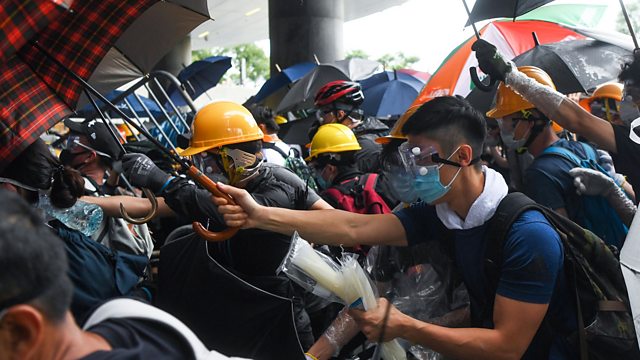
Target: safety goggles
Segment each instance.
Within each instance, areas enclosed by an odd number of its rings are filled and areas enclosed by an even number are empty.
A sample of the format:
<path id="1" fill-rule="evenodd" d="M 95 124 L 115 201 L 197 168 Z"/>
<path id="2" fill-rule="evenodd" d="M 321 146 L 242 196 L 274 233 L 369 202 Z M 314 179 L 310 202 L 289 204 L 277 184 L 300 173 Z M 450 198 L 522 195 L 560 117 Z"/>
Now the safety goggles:
<path id="1" fill-rule="evenodd" d="M 448 159 L 455 153 L 455 151 L 447 158 L 441 158 L 436 150 L 430 146 L 424 149 L 408 143 L 404 143 L 399 146 L 398 151 L 400 155 L 405 171 L 412 173 L 415 175 L 425 175 L 428 167 L 440 167 L 444 164 L 459 167 L 461 167 L 461 165 Z"/>
<path id="2" fill-rule="evenodd" d="M 78 154 L 86 152 L 94 152 L 98 155 L 109 158 L 113 158 L 109 154 L 99 151 L 91 147 L 80 142 L 80 137 L 76 135 L 70 135 L 64 143 L 63 149 L 68 151 L 74 154 Z"/>
<path id="3" fill-rule="evenodd" d="M 590 105 L 592 115 L 605 119 L 611 122 L 614 116 L 619 115 L 620 106 L 618 102 L 613 99 L 594 99 Z"/>

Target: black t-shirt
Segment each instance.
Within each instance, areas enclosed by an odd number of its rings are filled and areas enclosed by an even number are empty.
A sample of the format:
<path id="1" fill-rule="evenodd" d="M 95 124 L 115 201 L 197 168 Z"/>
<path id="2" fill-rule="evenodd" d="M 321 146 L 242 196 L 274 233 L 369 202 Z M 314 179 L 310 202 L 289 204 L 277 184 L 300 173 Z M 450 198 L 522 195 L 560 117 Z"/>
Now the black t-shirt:
<path id="1" fill-rule="evenodd" d="M 80 360 L 92 360 L 115 359 L 119 360 L 168 359 L 195 359 L 193 350 L 185 338 L 169 326 L 155 321 L 130 318 L 112 318 L 90 327 L 88 331 L 98 334 L 106 340 L 112 347 L 112 351 L 98 351 L 85 356 Z"/>
<path id="2" fill-rule="evenodd" d="M 636 144 L 629 137 L 630 128 L 619 125 L 613 125 L 617 149 L 616 152 L 611 154 L 617 172 L 627 176 L 627 180 L 632 186 L 638 199 L 638 193 L 640 193 L 640 144 Z"/>

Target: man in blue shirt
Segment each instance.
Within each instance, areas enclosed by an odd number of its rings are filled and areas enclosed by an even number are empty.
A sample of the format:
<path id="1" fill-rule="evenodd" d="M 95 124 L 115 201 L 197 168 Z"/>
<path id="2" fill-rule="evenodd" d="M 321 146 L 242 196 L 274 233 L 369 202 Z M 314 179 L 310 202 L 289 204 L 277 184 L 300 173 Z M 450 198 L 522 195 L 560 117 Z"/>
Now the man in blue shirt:
<path id="1" fill-rule="evenodd" d="M 590 207 L 583 196 L 577 194 L 570 170 L 581 165 L 567 158 L 572 156 L 578 162 L 583 159 L 591 159 L 600 165 L 600 157 L 595 148 L 588 144 L 559 138 L 552 126 L 552 121 L 532 104 L 523 98 L 502 82 L 498 88 L 495 107 L 487 112 L 487 116 L 498 120 L 502 136 L 510 140 L 517 147 L 516 152 L 528 152 L 535 158 L 533 162 L 525 171 L 523 192 L 535 201 L 569 218 L 578 224 L 593 231 L 607 243 L 620 248 L 626 236 L 626 229 L 603 197 L 596 208 Z M 555 85 L 547 73 L 535 66 L 520 66 L 519 71 L 542 85 L 555 89 Z M 608 225 L 597 224 L 603 219 L 607 219 Z M 566 155 L 556 153 L 562 150 Z"/>
<path id="2" fill-rule="evenodd" d="M 310 212 L 261 207 L 243 190 L 221 185 L 221 190 L 231 195 L 238 205 L 228 205 L 223 198 L 214 198 L 228 226 L 254 227 L 289 234 L 298 231 L 303 238 L 312 243 L 349 246 L 355 244 L 408 246 L 427 241 L 453 241 L 456 264 L 470 293 L 472 317 L 478 320 L 473 328 L 447 328 L 415 320 L 391 306 L 387 322 L 383 321 L 388 302 L 382 298 L 377 309 L 366 312 L 355 310 L 350 311 L 369 340 L 378 341 L 384 323 L 384 340 L 401 337 L 432 349 L 448 357 L 464 359 L 494 358 L 539 358 L 566 359 L 572 357 L 572 351 L 566 348 L 563 339 L 575 329 L 575 322 L 566 319 L 576 312 L 569 308 L 571 301 L 565 290 L 566 280 L 563 269 L 563 249 L 558 235 L 541 213 L 534 211 L 524 212 L 512 226 L 503 247 L 503 264 L 500 270 L 497 290 L 491 290 L 484 268 L 485 250 L 488 239 L 488 222 L 507 193 L 507 185 L 498 173 L 479 164 L 486 128 L 484 118 L 464 100 L 453 97 L 440 97 L 424 104 L 409 118 L 402 129 L 408 140 L 400 149 L 406 169 L 414 176 L 414 187 L 423 201 L 393 214 L 365 215 L 333 210 L 323 210 Z M 552 334 L 552 343 L 543 345 L 541 336 L 550 327 Z M 482 304 L 494 302 L 493 311 L 484 312 Z"/>

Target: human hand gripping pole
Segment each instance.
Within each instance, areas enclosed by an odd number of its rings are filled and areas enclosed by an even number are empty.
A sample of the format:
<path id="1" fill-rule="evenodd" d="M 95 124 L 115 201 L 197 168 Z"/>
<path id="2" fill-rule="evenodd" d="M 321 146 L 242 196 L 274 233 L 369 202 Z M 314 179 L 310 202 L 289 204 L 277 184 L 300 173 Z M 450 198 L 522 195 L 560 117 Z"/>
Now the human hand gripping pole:
<path id="1" fill-rule="evenodd" d="M 123 169 L 133 185 L 141 187 L 147 187 L 157 193 L 163 191 L 170 183 L 173 177 L 160 169 L 146 155 L 140 154 L 127 154 L 123 159 Z M 186 169 L 187 175 L 215 196 L 224 199 L 225 203 L 234 205 L 235 204 L 232 198 L 218 189 L 217 184 L 210 179 L 194 166 L 192 165 Z M 238 227 L 230 227 L 220 232 L 213 232 L 209 231 L 199 222 L 193 222 L 193 229 L 196 234 L 208 241 L 215 242 L 227 240 L 231 237 L 238 231 Z"/>
<path id="2" fill-rule="evenodd" d="M 488 86 L 480 82 L 476 72 L 471 71 L 471 76 L 474 84 L 482 90 L 487 91 L 492 88 L 496 81 L 505 81 L 507 73 L 511 71 L 512 67 L 511 63 L 503 58 L 502 54 L 498 52 L 496 47 L 490 43 L 482 39 L 478 39 L 472 46 L 472 50 L 476 52 L 476 57 L 478 61 L 480 69 L 492 79 Z"/>
<path id="3" fill-rule="evenodd" d="M 223 217 L 227 226 L 231 227 L 246 228 L 254 228 L 258 227 L 259 221 L 259 213 L 262 207 L 253 198 L 246 190 L 237 188 L 226 184 L 218 184 L 218 188 L 224 196 L 233 198 L 234 202 L 229 203 L 226 197 L 215 195 L 211 198 L 218 207 L 218 211 Z"/>

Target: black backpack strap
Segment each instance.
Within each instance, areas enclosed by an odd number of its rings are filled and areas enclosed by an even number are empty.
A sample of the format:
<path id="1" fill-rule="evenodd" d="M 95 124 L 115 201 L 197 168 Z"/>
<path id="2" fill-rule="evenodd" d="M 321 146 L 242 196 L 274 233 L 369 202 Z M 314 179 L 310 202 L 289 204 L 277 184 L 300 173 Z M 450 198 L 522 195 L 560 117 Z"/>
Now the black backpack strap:
<path id="1" fill-rule="evenodd" d="M 262 147 L 266 149 L 270 149 L 274 150 L 280 154 L 285 159 L 289 157 L 289 154 L 288 154 L 277 146 L 276 145 L 275 143 L 268 142 L 264 142 L 263 140 Z"/>
<path id="2" fill-rule="evenodd" d="M 503 248 L 510 230 L 514 222 L 527 210 L 535 209 L 545 213 L 545 211 L 540 205 L 522 193 L 515 192 L 507 195 L 500 203 L 494 215 L 490 220 L 489 225 L 484 264 L 485 268 L 485 273 L 491 293 L 496 294 L 504 258 Z M 527 358 L 538 359 L 544 359 L 548 358 L 549 353 L 553 339 L 553 331 L 546 315 L 532 342 L 536 345 L 529 348 L 525 355 Z M 493 314 L 493 310 L 495 297 L 489 296 L 483 306 L 481 316 L 475 321 L 481 321 L 489 316 Z"/>

